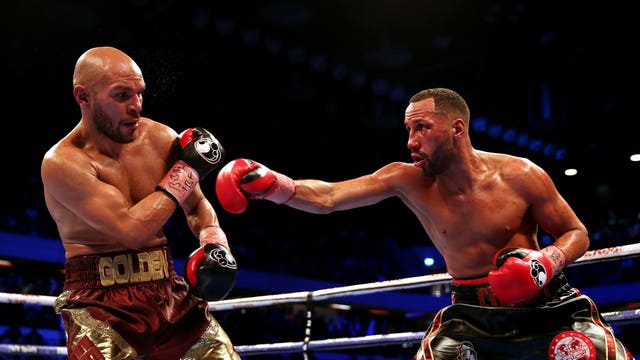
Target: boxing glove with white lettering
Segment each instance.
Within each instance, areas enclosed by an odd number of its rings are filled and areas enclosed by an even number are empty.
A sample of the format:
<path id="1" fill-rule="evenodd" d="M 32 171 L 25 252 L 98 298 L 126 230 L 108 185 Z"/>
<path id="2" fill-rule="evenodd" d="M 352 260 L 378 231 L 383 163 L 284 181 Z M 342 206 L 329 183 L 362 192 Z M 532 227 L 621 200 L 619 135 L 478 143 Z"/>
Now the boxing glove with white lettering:
<path id="1" fill-rule="evenodd" d="M 177 139 L 180 146 L 180 154 L 179 159 L 172 167 L 158 185 L 157 189 L 163 191 L 180 205 L 193 190 L 196 184 L 203 179 L 220 165 L 224 159 L 225 154 L 224 149 L 218 140 L 208 131 L 199 127 L 190 128 L 182 132 Z"/>
<path id="2" fill-rule="evenodd" d="M 561 271 L 565 263 L 565 254 L 557 247 L 552 245 L 539 251 L 525 248 L 506 248 L 499 251 L 494 257 L 493 262 L 497 269 L 491 270 L 488 275 L 488 280 L 495 296 L 503 303 L 507 305 L 513 305 L 530 301 L 543 289 L 548 285 L 551 279 Z"/>

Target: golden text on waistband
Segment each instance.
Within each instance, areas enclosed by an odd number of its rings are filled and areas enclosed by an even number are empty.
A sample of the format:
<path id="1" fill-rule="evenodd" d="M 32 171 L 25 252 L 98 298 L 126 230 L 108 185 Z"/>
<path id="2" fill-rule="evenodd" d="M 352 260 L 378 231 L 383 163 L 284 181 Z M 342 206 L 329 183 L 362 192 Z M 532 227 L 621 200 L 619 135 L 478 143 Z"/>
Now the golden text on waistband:
<path id="1" fill-rule="evenodd" d="M 127 254 L 121 254 L 113 256 L 101 256 L 98 263 L 98 271 L 100 275 L 100 282 L 102 286 L 111 286 L 115 284 L 120 284 L 135 283 L 169 278 L 169 267 L 166 252 L 163 250 L 153 250 Z M 137 266 L 133 265 L 137 262 Z"/>

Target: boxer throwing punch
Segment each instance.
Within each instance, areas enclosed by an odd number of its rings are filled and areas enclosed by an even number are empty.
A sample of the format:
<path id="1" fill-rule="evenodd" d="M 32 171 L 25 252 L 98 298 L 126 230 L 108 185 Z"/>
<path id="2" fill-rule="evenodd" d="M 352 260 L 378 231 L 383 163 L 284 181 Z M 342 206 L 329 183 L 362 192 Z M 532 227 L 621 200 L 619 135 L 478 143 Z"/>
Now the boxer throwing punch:
<path id="1" fill-rule="evenodd" d="M 64 288 L 54 305 L 65 326 L 69 359 L 240 359 L 226 333 L 208 311 L 207 300 L 218 300 L 226 296 L 235 283 L 237 269 L 225 234 L 219 225 L 215 211 L 200 189 L 199 181 L 221 165 L 225 150 L 215 137 L 203 127 L 188 128 L 179 134 L 168 126 L 141 116 L 145 82 L 140 68 L 126 53 L 111 47 L 96 47 L 88 50 L 78 58 L 73 75 L 73 95 L 80 108 L 81 118 L 78 124 L 45 154 L 40 168 L 46 204 L 57 226 L 66 255 Z M 190 228 L 200 244 L 187 261 L 186 272 L 187 282 L 176 274 L 163 229 L 165 223 L 179 206 L 183 210 Z"/>
<path id="2" fill-rule="evenodd" d="M 232 160 L 220 170 L 216 184 L 216 192 L 223 207 L 231 213 L 243 213 L 251 199 L 265 199 L 311 213 L 323 214 L 372 205 L 391 197 L 398 197 L 415 214 L 435 246 L 444 257 L 448 273 L 452 276 L 452 304 L 439 311 L 424 337 L 415 359 L 456 359 L 459 354 L 474 354 L 468 359 L 632 359 L 631 355 L 615 337 L 611 327 L 604 321 L 592 300 L 569 285 L 561 270 L 584 254 L 589 245 L 587 229 L 557 190 L 549 175 L 540 167 L 525 158 L 476 150 L 472 145 L 468 131 L 470 114 L 466 101 L 451 89 L 437 88 L 421 91 L 412 97 L 405 112 L 404 124 L 408 132 L 408 145 L 413 163 L 392 162 L 370 174 L 338 182 L 328 182 L 314 179 L 294 180 L 259 163 L 248 159 Z M 555 238 L 553 245 L 540 249 L 537 239 L 539 227 Z"/>

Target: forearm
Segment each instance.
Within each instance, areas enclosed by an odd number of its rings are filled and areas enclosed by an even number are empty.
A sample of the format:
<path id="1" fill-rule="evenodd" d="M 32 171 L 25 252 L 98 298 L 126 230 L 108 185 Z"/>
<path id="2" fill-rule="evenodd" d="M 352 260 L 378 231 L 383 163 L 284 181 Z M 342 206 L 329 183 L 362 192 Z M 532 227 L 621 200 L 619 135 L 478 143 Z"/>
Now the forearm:
<path id="1" fill-rule="evenodd" d="M 284 204 L 293 208 L 315 214 L 323 214 L 365 206 L 371 205 L 396 194 L 386 182 L 381 180 L 379 176 L 367 175 L 355 179 L 338 182 L 328 182 L 315 179 L 295 180 L 288 176 L 270 169 L 259 163 L 249 159 L 237 159 L 230 162 L 222 168 L 218 175 L 216 183 L 216 193 L 221 204 L 227 211 L 237 214 L 246 211 L 249 199 L 263 199 L 271 201 L 277 204 Z"/>
<path id="2" fill-rule="evenodd" d="M 183 209 L 186 219 L 188 225 L 193 234 L 199 239 L 202 239 L 202 231 L 211 226 L 220 226 L 217 215 L 212 205 L 198 187 L 183 205 Z"/>
<path id="3" fill-rule="evenodd" d="M 100 227 L 105 229 L 112 236 L 120 239 L 123 244 L 130 248 L 140 248 L 145 246 L 147 242 L 158 234 L 158 229 L 161 229 L 173 214 L 176 208 L 175 202 L 160 191 L 157 191 L 152 193 L 138 203 L 124 211 L 125 215 L 120 217 L 121 212 L 117 211 L 112 212 L 110 211 L 104 213 L 114 215 L 111 222 L 106 216 L 101 219 Z"/>
<path id="4" fill-rule="evenodd" d="M 333 188 L 332 184 L 324 181 L 311 179 L 295 180 L 294 183 L 296 188 L 295 195 L 284 204 L 296 209 L 316 214 L 325 214 L 330 213 L 335 210 L 335 204 L 333 194 Z"/>
<path id="5" fill-rule="evenodd" d="M 564 253 L 565 256 L 566 266 L 574 262 L 585 254 L 589 247 L 590 243 L 587 231 L 584 227 L 581 227 L 564 233 L 555 240 L 554 245 Z"/>

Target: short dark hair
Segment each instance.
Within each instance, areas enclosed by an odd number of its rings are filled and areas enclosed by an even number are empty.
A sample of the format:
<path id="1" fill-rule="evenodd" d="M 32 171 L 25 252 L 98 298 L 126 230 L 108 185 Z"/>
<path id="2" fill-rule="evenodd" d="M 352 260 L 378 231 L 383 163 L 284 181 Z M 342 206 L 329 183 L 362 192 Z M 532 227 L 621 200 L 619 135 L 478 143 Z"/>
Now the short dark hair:
<path id="1" fill-rule="evenodd" d="M 429 98 L 433 98 L 435 102 L 436 111 L 443 112 L 449 114 L 454 114 L 462 118 L 465 123 L 469 125 L 470 113 L 468 105 L 462 96 L 453 90 L 446 88 L 431 88 L 429 89 L 422 90 L 411 97 L 409 102 L 412 103 L 420 101 Z"/>

